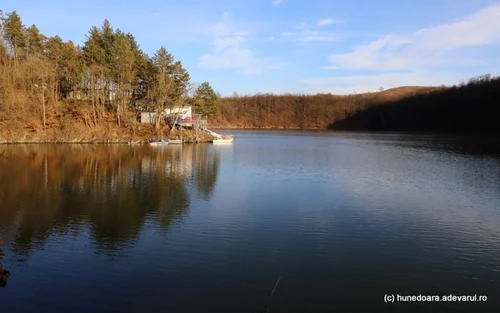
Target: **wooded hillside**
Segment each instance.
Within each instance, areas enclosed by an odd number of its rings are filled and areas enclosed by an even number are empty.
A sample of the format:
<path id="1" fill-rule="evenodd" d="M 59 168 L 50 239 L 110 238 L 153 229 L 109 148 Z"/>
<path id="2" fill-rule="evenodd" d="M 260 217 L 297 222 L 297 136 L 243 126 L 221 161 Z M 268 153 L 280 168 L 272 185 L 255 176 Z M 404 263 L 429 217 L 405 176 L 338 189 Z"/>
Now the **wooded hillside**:
<path id="1" fill-rule="evenodd" d="M 330 129 L 347 130 L 407 131 L 424 131 L 461 133 L 482 132 L 500 132 L 500 126 L 500 76 L 494 77 L 484 75 L 469 80 L 467 84 L 463 83 L 453 87 L 382 103 L 370 107 L 365 110 L 360 110 L 345 119 L 333 121 L 330 125 Z"/>
<path id="2" fill-rule="evenodd" d="M 58 37 L 45 37 L 35 25 L 26 27 L 16 11 L 4 14 L 0 11 L 0 142 L 77 141 L 124 141 L 149 138 L 156 133 L 169 131 L 160 114 L 156 114 L 155 126 L 140 124 L 140 100 L 147 100 L 148 110 L 160 113 L 168 106 L 193 106 L 194 112 L 208 116 L 210 127 L 268 128 L 317 128 L 375 130 L 470 131 L 500 129 L 496 120 L 499 114 L 500 78 L 484 75 L 454 87 L 401 87 L 379 92 L 343 96 L 327 94 L 307 95 L 284 95 L 262 94 L 218 98 L 208 81 L 196 86 L 191 82 L 189 72 L 162 46 L 150 57 L 141 50 L 133 35 L 114 28 L 106 19 L 100 27 L 91 27 L 82 46 Z"/>
<path id="3" fill-rule="evenodd" d="M 133 35 L 112 27 L 107 19 L 100 27 L 91 27 L 82 46 L 76 45 L 57 36 L 51 37 L 44 36 L 35 25 L 26 28 L 17 12 L 5 13 L 0 14 L 0 136 L 10 141 L 25 137 L 44 139 L 73 138 L 87 135 L 91 137 L 114 138 L 125 136 L 131 137 L 148 127 L 138 125 L 139 108 L 135 105 L 137 100 L 148 98 L 154 105 L 153 110 L 157 112 L 163 111 L 166 105 L 180 106 L 189 104 L 193 105 L 197 113 L 213 114 L 216 110 L 213 98 L 216 94 L 206 81 L 197 88 L 191 83 L 188 71 L 163 47 L 159 48 L 151 58 L 141 50 Z M 159 113 L 156 128 L 165 127 Z"/>
<path id="4" fill-rule="evenodd" d="M 327 128 L 332 122 L 342 120 L 356 113 L 379 103 L 389 102 L 416 95 L 429 93 L 444 87 L 400 87 L 381 92 L 352 95 L 334 95 L 328 94 L 306 95 L 295 95 L 291 94 L 285 95 L 259 94 L 251 96 L 219 98 L 218 104 L 221 115 L 212 120 L 210 124 L 215 124 L 220 127 L 276 128 Z"/>

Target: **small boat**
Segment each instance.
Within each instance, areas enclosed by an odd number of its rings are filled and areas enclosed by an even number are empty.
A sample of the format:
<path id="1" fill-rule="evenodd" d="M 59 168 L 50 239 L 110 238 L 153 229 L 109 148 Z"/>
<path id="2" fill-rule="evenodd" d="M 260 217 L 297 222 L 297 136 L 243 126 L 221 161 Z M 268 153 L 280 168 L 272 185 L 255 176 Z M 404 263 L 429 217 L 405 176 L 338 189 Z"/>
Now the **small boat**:
<path id="1" fill-rule="evenodd" d="M 234 136 L 222 135 L 221 138 L 217 138 L 212 141 L 212 143 L 217 144 L 228 143 L 232 143 L 234 140 Z"/>
<path id="2" fill-rule="evenodd" d="M 170 144 L 182 144 L 183 142 L 183 140 L 181 139 L 169 139 L 168 142 Z"/>
<path id="3" fill-rule="evenodd" d="M 149 145 L 152 146 L 167 146 L 168 144 L 168 142 L 163 140 L 159 140 L 161 141 L 155 141 L 149 142 Z"/>
<path id="4" fill-rule="evenodd" d="M 204 130 L 215 138 L 215 139 L 212 140 L 212 143 L 216 144 L 227 143 L 232 143 L 234 140 L 234 136 L 230 135 L 219 134 L 214 132 L 207 129 Z"/>

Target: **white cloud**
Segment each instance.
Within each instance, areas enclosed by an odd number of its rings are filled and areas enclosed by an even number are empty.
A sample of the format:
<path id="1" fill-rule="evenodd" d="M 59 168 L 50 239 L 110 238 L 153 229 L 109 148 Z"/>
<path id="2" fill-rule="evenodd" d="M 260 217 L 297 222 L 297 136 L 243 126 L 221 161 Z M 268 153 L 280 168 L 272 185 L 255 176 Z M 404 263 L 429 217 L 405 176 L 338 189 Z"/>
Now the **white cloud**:
<path id="1" fill-rule="evenodd" d="M 360 75 L 314 78 L 298 80 L 297 82 L 310 87 L 304 88 L 307 93 L 321 93 L 344 94 L 372 92 L 376 92 L 381 87 L 386 89 L 403 86 L 438 86 L 443 84 L 448 85 L 457 84 L 461 79 L 465 79 L 474 75 L 466 73 L 442 72 L 413 71 L 402 73 L 390 73 L 371 75 Z"/>
<path id="2" fill-rule="evenodd" d="M 232 36 L 215 37 L 212 42 L 214 52 L 218 52 L 230 47 L 238 46 L 245 42 L 246 38 L 243 36 L 239 36 L 235 35 L 233 36 Z"/>
<path id="3" fill-rule="evenodd" d="M 350 69 L 357 70 L 361 69 L 380 70 L 408 70 L 439 65 L 461 65 L 475 63 L 475 59 L 471 62 L 469 54 L 462 58 L 452 55 L 459 48 L 481 46 L 500 43 L 500 4 L 495 4 L 455 22 L 422 29 L 406 36 L 386 36 L 365 45 L 360 46 L 348 53 L 330 55 L 329 60 L 334 66 L 340 69 Z"/>
<path id="4" fill-rule="evenodd" d="M 278 5 L 283 3 L 283 0 L 275 0 L 271 2 L 275 5 Z"/>
<path id="5" fill-rule="evenodd" d="M 337 33 L 329 32 L 318 31 L 314 31 L 307 29 L 297 32 L 287 32 L 281 33 L 282 36 L 290 38 L 295 41 L 302 42 L 326 42 L 339 40 L 343 38 L 343 35 Z"/>
<path id="6" fill-rule="evenodd" d="M 334 70 L 338 69 L 338 67 L 333 65 L 329 66 L 325 66 L 321 68 L 323 69 L 328 70 Z"/>
<path id="7" fill-rule="evenodd" d="M 332 24 L 336 24 L 343 23 L 343 20 L 337 20 L 329 18 L 324 18 L 326 19 L 321 19 L 317 21 L 316 26 L 320 26 L 319 27 L 328 25 Z"/>
<path id="8" fill-rule="evenodd" d="M 333 36 L 323 35 L 325 36 L 317 35 L 308 35 L 310 36 L 305 36 L 298 39 L 298 41 L 305 42 L 322 42 L 334 41 L 338 39 L 337 37 Z"/>
<path id="9" fill-rule="evenodd" d="M 329 18 L 324 18 L 326 19 L 321 19 L 314 23 L 301 22 L 295 27 L 299 31 L 289 32 L 282 32 L 280 36 L 288 37 L 292 40 L 296 41 L 300 43 L 309 42 L 324 42 L 335 41 L 344 38 L 346 35 L 334 32 L 318 30 L 318 28 L 335 23 L 339 23 L 344 22 L 340 20 L 336 20 Z"/>
<path id="10" fill-rule="evenodd" d="M 253 58 L 253 53 L 251 50 L 238 47 L 230 47 L 218 54 L 206 53 L 200 57 L 200 65 L 205 68 L 210 69 L 217 69 L 240 68 L 244 68 L 248 67 L 251 63 Z"/>
<path id="11" fill-rule="evenodd" d="M 229 19 L 229 15 L 225 13 L 221 21 L 213 26 L 209 28 L 209 32 L 213 38 L 211 44 L 212 48 L 210 52 L 203 54 L 199 59 L 198 66 L 207 69 L 239 69 L 241 74 L 256 74 L 261 73 L 267 70 L 276 69 L 281 65 L 257 58 L 252 50 L 244 46 L 248 39 L 249 31 L 234 31 Z"/>

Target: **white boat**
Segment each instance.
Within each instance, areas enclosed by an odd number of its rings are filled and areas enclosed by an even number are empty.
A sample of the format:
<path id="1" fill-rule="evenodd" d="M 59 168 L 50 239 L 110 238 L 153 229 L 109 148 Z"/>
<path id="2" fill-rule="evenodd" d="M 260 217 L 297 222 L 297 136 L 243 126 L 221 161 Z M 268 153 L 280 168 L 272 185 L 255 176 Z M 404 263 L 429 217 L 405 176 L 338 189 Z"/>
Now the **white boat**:
<path id="1" fill-rule="evenodd" d="M 149 142 L 149 145 L 152 146 L 164 146 L 168 145 L 168 142 L 163 140 L 159 140 L 161 141 L 155 141 Z"/>
<path id="2" fill-rule="evenodd" d="M 183 140 L 181 139 L 170 139 L 169 138 L 168 143 L 173 144 L 182 144 L 183 142 Z"/>
<path id="3" fill-rule="evenodd" d="M 226 138 L 220 138 L 220 139 L 218 138 L 213 140 L 212 143 L 217 144 L 228 143 L 232 143 L 234 141 L 234 137 L 232 136 L 223 136 Z"/>
<path id="4" fill-rule="evenodd" d="M 207 129 L 204 130 L 215 138 L 215 139 L 212 140 L 212 143 L 216 144 L 227 143 L 232 143 L 234 140 L 234 136 L 230 135 L 219 134 L 214 132 Z"/>

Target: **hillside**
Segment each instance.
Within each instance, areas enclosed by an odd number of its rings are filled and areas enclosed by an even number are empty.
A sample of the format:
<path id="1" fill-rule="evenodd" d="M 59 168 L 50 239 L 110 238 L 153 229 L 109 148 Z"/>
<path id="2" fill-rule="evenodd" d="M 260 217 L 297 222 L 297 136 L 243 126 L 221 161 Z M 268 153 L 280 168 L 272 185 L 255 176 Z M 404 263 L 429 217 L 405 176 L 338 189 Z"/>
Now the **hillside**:
<path id="1" fill-rule="evenodd" d="M 149 139 L 154 135 L 168 135 L 171 131 L 159 113 L 152 126 L 140 123 L 141 110 L 160 113 L 170 106 L 192 106 L 194 113 L 207 116 L 210 127 L 251 128 L 323 129 L 356 130 L 400 130 L 469 132 L 498 130 L 500 78 L 487 75 L 472 79 L 466 84 L 450 87 L 433 87 L 407 86 L 371 93 L 344 95 L 321 94 L 311 95 L 283 94 L 258 94 L 251 96 L 219 98 L 207 81 L 195 87 L 191 80 L 188 71 L 162 46 L 151 57 L 141 50 L 133 35 L 114 28 L 106 19 L 100 27 L 91 27 L 82 46 L 76 46 L 72 41 L 63 41 L 59 36 L 45 37 L 34 25 L 26 27 L 15 10 L 1 18 L 0 63 L 0 143 L 39 142 L 120 142 Z M 139 103 L 149 103 L 147 109 Z"/>
<path id="2" fill-rule="evenodd" d="M 360 110 L 344 119 L 340 120 L 333 120 L 329 128 L 339 130 L 366 130 L 389 131 L 426 131 L 449 132 L 485 132 L 500 131 L 500 124 L 497 120 L 500 116 L 500 77 L 492 77 L 485 75 L 470 80 L 467 84 L 421 93 L 388 101 L 383 101 L 376 105 Z"/>
<path id="3" fill-rule="evenodd" d="M 441 90 L 445 87 L 431 87 L 409 86 L 390 89 L 380 92 L 351 95 L 334 95 L 328 94 L 306 95 L 284 95 L 262 94 L 250 96 L 222 98 L 218 100 L 220 115 L 210 121 L 210 124 L 219 127 L 254 128 L 302 128 L 306 129 L 327 128 L 332 122 L 343 120 L 357 112 L 367 109 L 374 105 Z"/>

